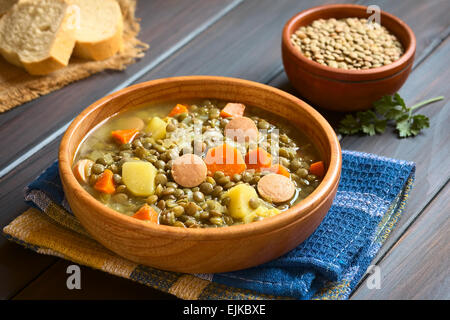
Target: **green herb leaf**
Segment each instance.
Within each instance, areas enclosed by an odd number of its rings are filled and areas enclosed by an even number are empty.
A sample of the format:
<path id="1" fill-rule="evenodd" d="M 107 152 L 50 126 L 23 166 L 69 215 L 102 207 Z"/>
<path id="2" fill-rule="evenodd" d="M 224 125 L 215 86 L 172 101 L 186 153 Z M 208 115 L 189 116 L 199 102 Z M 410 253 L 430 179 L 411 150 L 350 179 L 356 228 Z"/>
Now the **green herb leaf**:
<path id="1" fill-rule="evenodd" d="M 352 135 L 357 133 L 361 131 L 361 127 L 360 123 L 351 115 L 349 114 L 345 116 L 345 118 L 341 121 L 340 125 L 339 130 L 342 134 Z"/>
<path id="2" fill-rule="evenodd" d="M 367 134 L 371 136 L 375 135 L 376 133 L 375 129 L 375 125 L 372 123 L 366 125 L 362 125 L 362 131 Z"/>
<path id="3" fill-rule="evenodd" d="M 420 133 L 421 130 L 425 128 L 429 128 L 430 124 L 429 122 L 429 118 L 423 115 L 419 115 L 421 114 L 412 116 L 411 121 L 412 119 L 411 128 L 411 132 L 414 136 Z"/>
<path id="4" fill-rule="evenodd" d="M 394 99 L 397 103 L 397 104 L 401 106 L 404 111 L 407 111 L 408 107 L 407 109 L 405 102 L 404 101 L 398 93 L 395 93 L 394 98 Z"/>
<path id="5" fill-rule="evenodd" d="M 395 107 L 393 108 L 391 108 L 385 115 L 385 116 L 387 120 L 391 120 L 398 121 L 404 114 L 404 112 L 403 111 L 398 109 Z"/>
<path id="6" fill-rule="evenodd" d="M 352 135 L 362 133 L 372 136 L 376 134 L 380 134 L 384 133 L 388 125 L 393 124 L 400 138 L 407 137 L 416 136 L 424 129 L 430 126 L 429 118 L 422 114 L 412 115 L 413 111 L 427 104 L 442 100 L 444 97 L 438 97 L 426 100 L 419 103 L 410 108 L 407 107 L 403 98 L 397 93 L 392 96 L 388 95 L 373 103 L 373 108 L 369 110 L 346 115 L 340 122 L 338 129 L 341 134 Z"/>
<path id="7" fill-rule="evenodd" d="M 378 120 L 377 122 L 376 120 L 375 126 L 375 130 L 376 132 L 382 134 L 380 133 L 384 133 L 385 130 L 387 125 L 387 121 L 385 120 Z"/>
<path id="8" fill-rule="evenodd" d="M 388 95 L 383 97 L 379 100 L 373 103 L 374 109 L 375 107 L 375 112 L 382 116 L 386 115 L 391 109 L 397 105 L 393 100 L 392 98 L 393 97 Z"/>
<path id="9" fill-rule="evenodd" d="M 396 127 L 397 130 L 400 137 L 408 137 L 413 135 L 411 131 L 411 124 L 408 118 L 405 119 L 397 122 Z"/>
<path id="10" fill-rule="evenodd" d="M 370 110 L 363 112 L 357 112 L 356 116 L 359 118 L 360 122 L 364 124 L 365 123 L 369 123 L 374 121 L 377 120 L 377 117 L 374 111 Z"/>

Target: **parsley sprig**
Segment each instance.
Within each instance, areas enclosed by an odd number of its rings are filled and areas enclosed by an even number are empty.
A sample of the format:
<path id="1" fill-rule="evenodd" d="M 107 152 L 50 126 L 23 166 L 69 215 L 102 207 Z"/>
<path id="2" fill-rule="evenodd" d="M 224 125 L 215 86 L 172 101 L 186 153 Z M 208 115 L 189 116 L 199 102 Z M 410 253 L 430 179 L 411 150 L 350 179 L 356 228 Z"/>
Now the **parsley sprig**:
<path id="1" fill-rule="evenodd" d="M 438 101 L 443 100 L 443 96 L 437 97 L 423 101 L 409 108 L 408 108 L 403 100 L 397 92 L 392 96 L 388 95 L 373 103 L 373 108 L 369 110 L 346 115 L 340 122 L 338 130 L 340 134 L 351 135 L 361 133 L 366 134 L 371 136 L 384 133 L 388 125 L 394 126 L 400 138 L 415 136 L 424 128 L 428 128 L 430 124 L 427 116 L 420 114 L 413 114 L 413 111 L 428 104 Z"/>

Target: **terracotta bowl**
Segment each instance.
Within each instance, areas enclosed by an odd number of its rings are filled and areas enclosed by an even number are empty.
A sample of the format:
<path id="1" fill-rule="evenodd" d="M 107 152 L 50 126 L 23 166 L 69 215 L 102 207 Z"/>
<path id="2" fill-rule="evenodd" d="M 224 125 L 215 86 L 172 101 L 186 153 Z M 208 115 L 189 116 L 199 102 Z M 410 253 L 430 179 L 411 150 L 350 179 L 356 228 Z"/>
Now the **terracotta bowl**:
<path id="1" fill-rule="evenodd" d="M 290 37 L 299 27 L 311 24 L 314 20 L 334 18 L 339 19 L 350 17 L 368 18 L 367 7 L 358 5 L 343 4 L 327 5 L 316 7 L 300 12 L 289 20 L 284 27 L 282 35 L 282 54 L 285 71 L 291 83 L 299 93 L 303 97 L 316 106 L 326 109 L 345 112 L 369 109 L 372 103 L 385 95 L 397 92 L 406 80 L 412 68 L 416 47 L 415 35 L 408 25 L 398 18 L 384 11 L 380 12 L 380 23 L 398 38 L 405 50 L 400 59 L 386 66 L 365 70 L 347 70 L 328 67 L 308 59 L 295 47 L 290 43 Z"/>
<path id="2" fill-rule="evenodd" d="M 107 96 L 88 107 L 75 119 L 67 130 L 61 142 L 59 153 L 59 169 L 66 197 L 74 214 L 93 237 L 106 247 L 121 256 L 138 263 L 166 270 L 191 273 L 201 273 L 224 272 L 251 267 L 276 258 L 294 248 L 308 237 L 320 223 L 332 204 L 338 185 L 341 169 L 341 151 L 337 137 L 327 121 L 311 107 L 299 99 L 285 92 L 269 86 L 249 81 L 231 78 L 204 76 L 192 76 L 162 79 L 146 82 L 129 87 Z M 127 216 L 108 208 L 85 191 L 72 173 L 73 160 L 78 147 L 88 133 L 98 124 L 109 117 L 128 108 L 150 102 L 184 100 L 194 98 L 213 98 L 240 102 L 266 109 L 287 119 L 295 126 L 301 129 L 312 141 L 326 164 L 327 172 L 322 182 L 310 196 L 284 213 L 261 221 L 243 225 L 211 229 L 185 229 L 162 225 L 150 224 Z"/>

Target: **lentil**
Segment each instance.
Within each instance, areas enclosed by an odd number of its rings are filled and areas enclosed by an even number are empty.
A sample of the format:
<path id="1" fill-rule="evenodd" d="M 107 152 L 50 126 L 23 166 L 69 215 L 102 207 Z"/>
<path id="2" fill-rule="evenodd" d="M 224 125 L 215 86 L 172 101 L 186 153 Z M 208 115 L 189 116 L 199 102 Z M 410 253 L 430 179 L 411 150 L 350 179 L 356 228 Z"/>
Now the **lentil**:
<path id="1" fill-rule="evenodd" d="M 220 138 L 229 119 L 221 117 L 220 112 L 224 105 L 206 100 L 200 109 L 192 105 L 189 112 L 163 119 L 167 137 L 152 138 L 152 133 L 139 132 L 132 142 L 120 145 L 110 142 L 110 137 L 96 136 L 96 142 L 91 144 L 89 136 L 85 142 L 89 147 L 90 159 L 95 159 L 94 163 L 87 174 L 89 185 L 83 186 L 107 206 L 131 216 L 145 203 L 154 207 L 159 215 L 159 223 L 172 226 L 193 228 L 204 227 L 218 227 L 242 224 L 242 220 L 233 218 L 228 210 L 232 200 L 226 191 L 238 184 L 247 184 L 256 189 L 256 185 L 263 175 L 272 173 L 268 170 L 246 170 L 239 173 L 227 175 L 221 171 L 211 172 L 200 185 L 190 188 L 183 188 L 174 181 L 171 171 L 173 161 L 183 154 L 195 152 L 198 156 L 203 157 L 208 148 L 217 147 L 216 135 Z M 272 141 L 278 141 L 280 157 L 272 160 L 286 167 L 290 173 L 290 177 L 297 189 L 298 194 L 292 203 L 305 197 L 320 184 L 320 179 L 309 173 L 309 165 L 317 160 L 311 152 L 304 153 L 311 145 L 306 143 L 301 145 L 289 135 L 296 128 L 269 123 L 270 117 L 261 117 L 257 115 L 249 115 L 251 119 L 259 130 L 261 141 L 260 147 L 268 150 Z M 152 163 L 157 171 L 154 178 L 154 194 L 147 196 L 137 196 L 129 190 L 122 180 L 122 167 L 124 163 L 137 160 Z M 117 190 L 112 195 L 102 194 L 94 190 L 93 186 L 106 168 L 113 172 L 113 180 Z M 247 202 L 252 211 L 262 206 L 270 208 L 274 207 L 284 210 L 289 208 L 290 204 L 275 205 L 256 197 Z M 337 53 L 330 52 L 322 55 L 322 59 L 343 62 Z M 244 155 L 249 149 L 250 145 L 237 143 L 239 151 Z M 176 137 L 180 135 L 189 139 L 186 144 L 179 143 Z M 87 153 L 82 144 L 78 157 L 86 157 Z M 204 142 L 195 135 L 205 131 Z M 194 134 L 184 132 L 194 129 Z M 361 42 L 361 49 L 367 50 Z M 146 115 L 142 121 L 148 122 Z M 271 129 L 281 129 L 283 133 Z M 258 216 L 255 221 L 264 218 Z M 359 52 L 355 59 L 360 59 Z M 193 124 L 199 126 L 191 129 Z M 115 126 L 112 130 L 120 130 Z"/>
<path id="2" fill-rule="evenodd" d="M 249 201 L 249 205 L 252 209 L 256 209 L 260 206 L 260 202 L 258 198 L 251 198 Z"/>
<path id="3" fill-rule="evenodd" d="M 211 194 L 214 188 L 212 184 L 208 182 L 205 182 L 200 185 L 200 191 L 207 195 Z"/>
<path id="4" fill-rule="evenodd" d="M 160 200 L 157 205 L 159 209 L 164 210 L 166 206 L 165 200 Z"/>
<path id="5" fill-rule="evenodd" d="M 191 202 L 190 202 L 185 209 L 187 214 L 191 216 L 195 214 L 198 210 L 198 206 L 195 203 Z"/>
<path id="6" fill-rule="evenodd" d="M 152 195 L 146 198 L 146 202 L 151 205 L 155 204 L 158 200 L 158 196 L 156 195 Z"/>
<path id="7" fill-rule="evenodd" d="M 162 186 L 166 185 L 166 184 L 168 180 L 165 174 L 160 173 L 155 176 L 155 184 L 158 185 L 162 185 Z"/>
<path id="8" fill-rule="evenodd" d="M 305 55 L 309 59 L 324 65 L 334 68 L 353 70 L 370 69 L 390 64 L 399 59 L 404 52 L 404 48 L 397 38 L 384 27 L 375 22 L 369 23 L 367 19 L 354 18 L 336 19 L 332 18 L 330 19 L 320 19 L 316 20 L 310 25 L 300 27 L 296 32 L 291 35 L 291 43 Z"/>
<path id="9" fill-rule="evenodd" d="M 205 201 L 204 200 L 205 198 L 203 193 L 199 191 L 197 191 L 193 193 L 193 197 L 194 201 L 199 202 Z"/>

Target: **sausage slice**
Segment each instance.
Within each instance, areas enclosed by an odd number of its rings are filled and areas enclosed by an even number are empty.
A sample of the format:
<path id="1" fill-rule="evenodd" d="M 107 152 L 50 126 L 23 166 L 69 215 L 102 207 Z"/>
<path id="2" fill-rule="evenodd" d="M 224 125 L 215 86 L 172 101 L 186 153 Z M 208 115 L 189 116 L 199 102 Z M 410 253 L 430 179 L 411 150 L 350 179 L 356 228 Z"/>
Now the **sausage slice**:
<path id="1" fill-rule="evenodd" d="M 260 179 L 257 185 L 257 188 L 260 195 L 266 200 L 276 203 L 284 202 L 290 200 L 294 196 L 295 192 L 295 187 L 292 181 L 288 178 L 282 175 L 278 174 L 268 174 Z"/>
<path id="2" fill-rule="evenodd" d="M 174 160 L 172 164 L 172 176 L 176 183 L 184 187 L 190 188 L 195 187 L 199 185 L 206 180 L 207 172 L 207 167 L 203 160 L 198 156 L 194 154 L 184 154 L 184 155 Z"/>
<path id="3" fill-rule="evenodd" d="M 73 172 L 77 180 L 81 183 L 87 183 L 88 174 L 88 170 L 92 167 L 93 163 L 94 162 L 88 159 L 82 159 L 78 161 L 77 162 L 73 168 Z"/>
<path id="4" fill-rule="evenodd" d="M 225 127 L 225 135 L 229 138 L 240 143 L 252 141 L 256 141 L 258 137 L 258 129 L 254 121 L 247 117 L 239 117 L 233 119 L 229 121 Z"/>
<path id="5" fill-rule="evenodd" d="M 120 129 L 134 129 L 141 130 L 143 129 L 145 125 L 143 120 L 141 118 L 134 116 L 130 116 L 130 117 L 119 119 L 117 125 Z"/>

